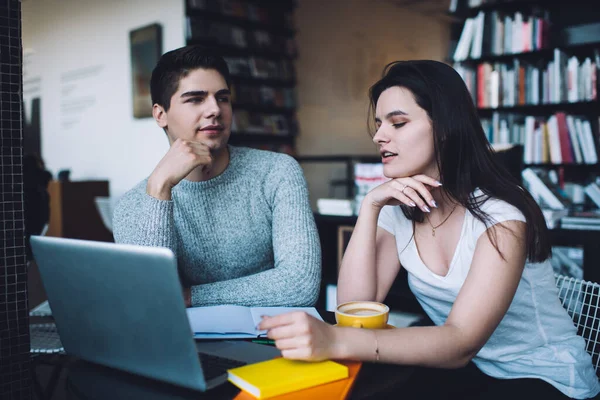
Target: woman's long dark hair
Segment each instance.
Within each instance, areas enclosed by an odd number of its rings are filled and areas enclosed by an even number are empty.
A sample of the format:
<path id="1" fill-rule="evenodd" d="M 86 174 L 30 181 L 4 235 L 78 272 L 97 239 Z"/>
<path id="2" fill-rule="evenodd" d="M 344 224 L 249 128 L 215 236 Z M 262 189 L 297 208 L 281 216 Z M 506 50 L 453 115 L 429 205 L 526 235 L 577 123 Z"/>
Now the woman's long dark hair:
<path id="1" fill-rule="evenodd" d="M 528 260 L 532 262 L 542 262 L 551 256 L 551 250 L 547 228 L 542 212 L 532 197 L 495 158 L 493 150 L 485 135 L 470 94 L 461 77 L 452 67 L 440 62 L 429 60 L 416 60 L 414 61 L 399 61 L 388 64 L 384 69 L 382 78 L 369 89 L 371 113 L 373 117 L 377 102 L 382 92 L 391 87 L 397 86 L 405 88 L 411 91 L 417 104 L 426 111 L 431 122 L 434 141 L 434 153 L 445 193 L 464 207 L 488 227 L 492 225 L 491 217 L 480 209 L 488 197 L 505 201 L 520 210 L 526 218 L 526 248 Z M 404 214 L 413 221 L 424 222 L 424 213 L 418 208 L 402 207 Z M 494 246 L 503 258 L 498 248 L 495 231 L 488 228 L 488 235 Z M 472 194 L 477 187 L 487 196 L 474 197 Z"/>

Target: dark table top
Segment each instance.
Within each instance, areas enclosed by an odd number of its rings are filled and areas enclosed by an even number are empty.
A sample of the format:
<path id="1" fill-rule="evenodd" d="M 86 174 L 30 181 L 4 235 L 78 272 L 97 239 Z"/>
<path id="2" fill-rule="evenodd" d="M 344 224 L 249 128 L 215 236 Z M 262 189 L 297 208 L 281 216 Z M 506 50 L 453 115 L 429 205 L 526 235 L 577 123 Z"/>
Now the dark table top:
<path id="1" fill-rule="evenodd" d="M 239 389 L 228 383 L 203 393 L 147 378 L 134 375 L 67 356 L 62 356 L 60 362 L 64 367 L 63 373 L 66 380 L 64 386 L 64 395 L 57 398 L 76 399 L 149 399 L 164 400 L 187 399 L 232 399 L 239 393 Z M 412 368 L 393 365 L 369 363 L 363 363 L 351 395 L 351 399 L 382 398 L 382 392 L 394 391 L 401 386 L 411 374 Z M 320 312 L 326 322 L 335 323 L 334 314 L 330 312 Z"/>

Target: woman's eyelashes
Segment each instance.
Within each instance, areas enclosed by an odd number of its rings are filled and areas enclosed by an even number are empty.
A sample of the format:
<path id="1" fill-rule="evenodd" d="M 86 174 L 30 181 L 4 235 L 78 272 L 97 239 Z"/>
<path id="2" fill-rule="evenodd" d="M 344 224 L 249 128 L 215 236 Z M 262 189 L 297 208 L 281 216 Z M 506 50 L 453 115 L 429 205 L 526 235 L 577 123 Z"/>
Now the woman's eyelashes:
<path id="1" fill-rule="evenodd" d="M 401 123 L 396 123 L 392 124 L 393 127 L 397 129 L 402 127 L 408 122 L 399 122 Z"/>

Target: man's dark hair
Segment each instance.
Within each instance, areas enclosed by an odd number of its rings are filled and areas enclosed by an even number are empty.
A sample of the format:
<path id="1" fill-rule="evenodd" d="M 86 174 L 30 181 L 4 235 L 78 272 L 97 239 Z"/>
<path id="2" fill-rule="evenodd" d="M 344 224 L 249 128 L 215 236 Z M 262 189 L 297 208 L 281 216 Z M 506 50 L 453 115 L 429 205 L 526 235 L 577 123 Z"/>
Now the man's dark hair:
<path id="1" fill-rule="evenodd" d="M 170 51 L 162 55 L 152 73 L 150 85 L 152 101 L 152 104 L 158 104 L 168 111 L 170 107 L 170 99 L 177 90 L 180 80 L 196 69 L 213 69 L 219 72 L 223 77 L 228 87 L 230 87 L 230 76 L 228 67 L 225 61 L 215 50 L 201 46 L 188 46 Z"/>

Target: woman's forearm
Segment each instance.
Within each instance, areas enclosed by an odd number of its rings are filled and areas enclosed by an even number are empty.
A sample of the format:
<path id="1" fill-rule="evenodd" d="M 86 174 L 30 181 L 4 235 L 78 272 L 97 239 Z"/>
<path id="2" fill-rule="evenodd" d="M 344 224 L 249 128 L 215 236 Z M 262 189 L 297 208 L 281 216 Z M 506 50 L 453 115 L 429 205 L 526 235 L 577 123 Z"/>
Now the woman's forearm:
<path id="1" fill-rule="evenodd" d="M 338 303 L 341 303 L 353 300 L 375 300 L 377 291 L 376 248 L 376 243 L 377 221 L 379 215 L 380 209 L 372 207 L 366 199 L 364 200 L 351 238 L 345 252 L 339 273 L 338 282 L 337 297 Z"/>
<path id="2" fill-rule="evenodd" d="M 467 364 L 478 350 L 472 348 L 458 328 L 450 325 L 413 327 L 385 330 L 376 330 L 336 327 L 336 344 L 334 350 L 333 358 L 367 361 L 377 361 L 377 353 L 380 362 L 407 365 L 414 365 L 444 368 L 459 368 Z"/>

